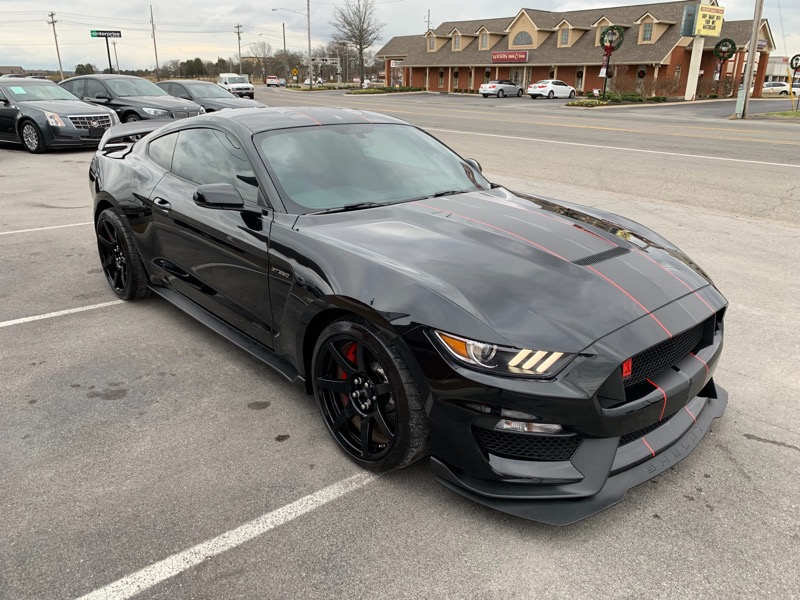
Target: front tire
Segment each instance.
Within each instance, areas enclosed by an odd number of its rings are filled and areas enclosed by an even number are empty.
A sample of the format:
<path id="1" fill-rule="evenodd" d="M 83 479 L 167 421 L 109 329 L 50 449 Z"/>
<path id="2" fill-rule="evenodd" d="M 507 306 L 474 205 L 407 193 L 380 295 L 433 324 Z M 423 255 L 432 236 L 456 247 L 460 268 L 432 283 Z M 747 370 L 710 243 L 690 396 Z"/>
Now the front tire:
<path id="1" fill-rule="evenodd" d="M 320 334 L 314 349 L 312 364 L 314 394 L 327 428 L 342 451 L 352 460 L 367 470 L 381 472 L 402 468 L 425 456 L 429 449 L 428 428 L 423 399 L 410 369 L 398 349 L 380 330 L 367 320 L 353 316 L 334 321 Z"/>
<path id="2" fill-rule="evenodd" d="M 139 299 L 149 294 L 147 275 L 142 262 L 131 235 L 122 217 L 114 209 L 106 209 L 99 216 L 96 226 L 96 234 L 102 269 L 111 288 L 121 299 L 128 300 Z"/>
<path id="3" fill-rule="evenodd" d="M 576 94 L 576 93 L 573 89 L 569 94 L 569 98 L 574 98 Z"/>
<path id="4" fill-rule="evenodd" d="M 20 138 L 26 150 L 32 153 L 42 153 L 46 151 L 46 149 L 40 129 L 33 121 L 25 121 L 20 128 Z"/>
<path id="5" fill-rule="evenodd" d="M 142 119 L 135 113 L 130 113 L 124 118 L 124 122 L 127 123 L 131 123 L 140 121 Z"/>
<path id="6" fill-rule="evenodd" d="M 522 90 L 521 89 L 519 90 L 518 91 L 516 95 L 517 97 L 521 97 L 523 94 Z"/>

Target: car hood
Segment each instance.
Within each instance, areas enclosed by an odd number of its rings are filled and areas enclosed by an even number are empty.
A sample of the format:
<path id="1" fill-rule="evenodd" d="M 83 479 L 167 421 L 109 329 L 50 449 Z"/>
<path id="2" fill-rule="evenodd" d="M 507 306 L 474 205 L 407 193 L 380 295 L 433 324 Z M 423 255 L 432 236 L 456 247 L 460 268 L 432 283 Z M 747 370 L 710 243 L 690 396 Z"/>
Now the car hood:
<path id="1" fill-rule="evenodd" d="M 629 221 L 624 221 L 628 228 L 544 201 L 519 197 L 505 190 L 497 189 L 351 212 L 301 217 L 297 226 L 329 240 L 330 244 L 394 269 L 399 277 L 408 275 L 483 322 L 512 346 L 544 348 L 570 352 L 581 351 L 602 337 L 638 319 L 654 317 L 649 313 L 710 283 L 701 270 L 679 251 L 631 230 Z M 392 298 L 375 298 L 374 306 L 413 314 L 414 307 L 392 307 Z M 423 324 L 442 327 L 440 323 Z"/>
<path id="2" fill-rule="evenodd" d="M 233 109 L 244 108 L 248 108 L 265 107 L 263 103 L 253 100 L 241 98 L 216 98 L 212 99 L 200 99 L 198 102 L 203 105 L 206 109 L 219 110 L 227 108 Z"/>
<path id="3" fill-rule="evenodd" d="M 114 99 L 114 103 L 137 107 L 149 107 L 168 110 L 197 110 L 200 106 L 191 100 L 181 99 L 169 96 L 128 96 Z"/>
<path id="4" fill-rule="evenodd" d="M 18 103 L 22 106 L 55 113 L 63 116 L 76 115 L 109 115 L 109 109 L 102 108 L 79 100 L 40 100 L 38 101 L 27 101 Z"/>

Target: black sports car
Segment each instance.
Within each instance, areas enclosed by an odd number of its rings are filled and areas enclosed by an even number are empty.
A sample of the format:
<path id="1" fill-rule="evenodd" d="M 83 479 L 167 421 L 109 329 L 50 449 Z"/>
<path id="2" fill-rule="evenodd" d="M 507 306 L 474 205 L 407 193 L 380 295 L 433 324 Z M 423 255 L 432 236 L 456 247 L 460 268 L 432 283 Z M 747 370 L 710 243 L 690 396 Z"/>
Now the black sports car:
<path id="1" fill-rule="evenodd" d="M 314 393 L 325 424 L 339 447 L 361 467 L 378 471 L 402 467 L 429 454 L 437 481 L 461 494 L 505 512 L 553 524 L 571 523 L 620 501 L 628 489 L 667 469 L 692 451 L 727 404 L 726 394 L 711 379 L 721 354 L 726 301 L 705 273 L 676 247 L 644 226 L 599 210 L 509 191 L 484 179 L 477 162 L 463 159 L 422 130 L 388 116 L 351 110 L 270 108 L 226 111 L 156 128 L 157 124 L 119 125 L 107 133 L 89 169 L 99 255 L 108 283 L 121 298 L 134 299 L 155 292 Z"/>
<path id="2" fill-rule="evenodd" d="M 105 106 L 115 111 L 121 121 L 126 123 L 154 119 L 178 119 L 197 116 L 206 112 L 203 107 L 190 100 L 174 98 L 153 83 L 140 77 L 108 74 L 94 74 L 66 79 L 59 84 L 73 94 L 88 102 Z"/>
<path id="3" fill-rule="evenodd" d="M 101 137 L 112 124 L 120 122 L 113 111 L 86 103 L 53 82 L 26 78 L 8 78 L 0 80 L 0 141 L 19 142 L 31 153 L 41 153 L 50 148 L 97 146 Z"/>
<path id="4" fill-rule="evenodd" d="M 181 80 L 169 80 L 156 83 L 156 85 L 174 97 L 190 100 L 202 106 L 206 112 L 212 112 L 227 109 L 256 108 L 263 108 L 267 106 L 262 103 L 251 99 L 241 98 L 229 92 L 217 84 L 203 81 Z"/>

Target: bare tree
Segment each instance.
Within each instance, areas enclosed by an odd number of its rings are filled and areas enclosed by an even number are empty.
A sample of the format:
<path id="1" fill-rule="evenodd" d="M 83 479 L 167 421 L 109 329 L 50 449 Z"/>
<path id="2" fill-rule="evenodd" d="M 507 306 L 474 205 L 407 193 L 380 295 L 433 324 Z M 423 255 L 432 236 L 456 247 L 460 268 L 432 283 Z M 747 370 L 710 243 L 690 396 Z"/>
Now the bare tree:
<path id="1" fill-rule="evenodd" d="M 374 0 L 345 0 L 344 5 L 335 7 L 331 25 L 335 28 L 337 33 L 333 37 L 337 42 L 348 43 L 355 47 L 358 54 L 358 63 L 360 79 L 364 80 L 365 69 L 364 52 L 378 39 L 385 25 L 377 20 Z"/>
<path id="2" fill-rule="evenodd" d="M 250 44 L 250 51 L 252 56 L 259 60 L 263 76 L 266 77 L 269 63 L 272 56 L 272 49 L 270 44 L 262 40 Z"/>

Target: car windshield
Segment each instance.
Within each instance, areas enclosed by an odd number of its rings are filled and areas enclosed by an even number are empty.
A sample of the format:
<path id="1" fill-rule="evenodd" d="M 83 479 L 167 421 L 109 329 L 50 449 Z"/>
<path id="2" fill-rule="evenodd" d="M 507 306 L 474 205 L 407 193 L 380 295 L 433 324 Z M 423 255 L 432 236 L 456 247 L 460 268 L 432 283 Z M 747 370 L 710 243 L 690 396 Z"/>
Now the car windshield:
<path id="1" fill-rule="evenodd" d="M 339 208 L 355 204 L 388 204 L 447 194 L 490 189 L 491 184 L 474 168 L 433 137 L 414 127 L 405 125 L 363 123 L 285 129 L 268 132 L 256 137 L 256 146 L 278 183 L 282 195 L 292 213 L 305 213 Z"/>
<path id="2" fill-rule="evenodd" d="M 228 83 L 249 83 L 246 77 L 242 76 L 237 76 L 239 77 L 229 77 L 228 79 Z"/>
<path id="3" fill-rule="evenodd" d="M 121 78 L 119 79 L 106 79 L 105 82 L 115 95 L 120 97 L 143 96 L 167 96 L 167 93 L 153 83 L 144 79 L 134 78 Z"/>
<path id="4" fill-rule="evenodd" d="M 12 80 L 13 84 L 4 82 L 2 89 L 7 94 L 14 100 L 22 102 L 27 101 L 70 100 L 80 100 L 65 89 L 54 83 L 50 84 L 44 84 L 40 83 L 32 84 L 23 80 L 19 81 Z"/>
<path id="5" fill-rule="evenodd" d="M 236 97 L 223 88 L 213 83 L 194 83 L 186 85 L 197 98 L 232 98 Z"/>

